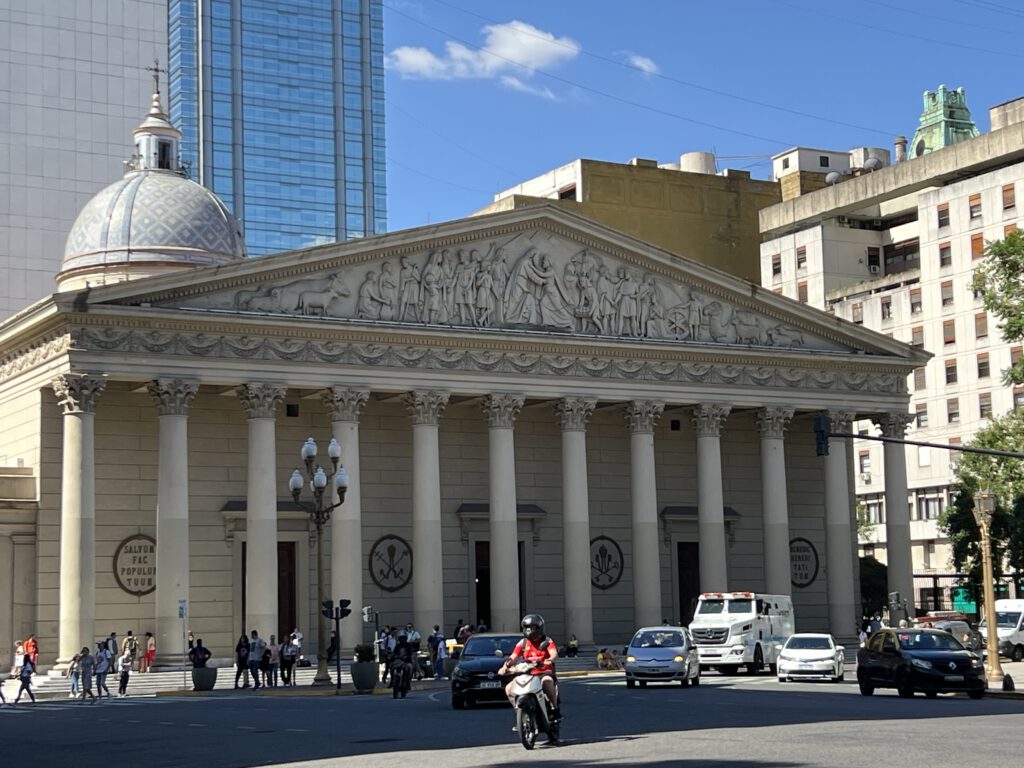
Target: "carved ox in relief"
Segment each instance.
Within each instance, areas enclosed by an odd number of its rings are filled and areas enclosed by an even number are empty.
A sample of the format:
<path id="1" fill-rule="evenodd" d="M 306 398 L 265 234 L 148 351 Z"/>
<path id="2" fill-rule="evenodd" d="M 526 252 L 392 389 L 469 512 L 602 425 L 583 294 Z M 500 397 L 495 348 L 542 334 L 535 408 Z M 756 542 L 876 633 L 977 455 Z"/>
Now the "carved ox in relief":
<path id="1" fill-rule="evenodd" d="M 733 309 L 718 302 L 711 302 L 704 310 L 704 314 L 707 319 L 710 336 L 715 342 L 750 344 L 765 344 L 765 338 L 759 317 L 749 311 Z"/>
<path id="2" fill-rule="evenodd" d="M 350 289 L 344 285 L 342 277 L 336 273 L 325 278 L 304 279 L 292 282 L 282 286 L 261 286 L 254 290 L 243 290 L 236 293 L 235 304 L 237 308 L 251 311 L 293 313 L 298 312 L 304 315 L 318 314 L 322 316 L 329 314 L 331 304 L 337 299 L 350 296 Z"/>

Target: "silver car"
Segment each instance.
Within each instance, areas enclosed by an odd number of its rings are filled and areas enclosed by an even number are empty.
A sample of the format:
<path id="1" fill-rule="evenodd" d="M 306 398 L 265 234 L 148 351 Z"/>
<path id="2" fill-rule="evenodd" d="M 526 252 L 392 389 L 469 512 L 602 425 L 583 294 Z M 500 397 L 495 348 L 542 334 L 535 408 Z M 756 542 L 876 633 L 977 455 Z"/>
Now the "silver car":
<path id="1" fill-rule="evenodd" d="M 688 630 L 679 626 L 654 626 L 638 629 L 629 644 L 624 666 L 627 687 L 633 688 L 638 681 L 642 688 L 649 682 L 679 682 L 683 687 L 700 684 L 700 664 L 697 648 Z"/>

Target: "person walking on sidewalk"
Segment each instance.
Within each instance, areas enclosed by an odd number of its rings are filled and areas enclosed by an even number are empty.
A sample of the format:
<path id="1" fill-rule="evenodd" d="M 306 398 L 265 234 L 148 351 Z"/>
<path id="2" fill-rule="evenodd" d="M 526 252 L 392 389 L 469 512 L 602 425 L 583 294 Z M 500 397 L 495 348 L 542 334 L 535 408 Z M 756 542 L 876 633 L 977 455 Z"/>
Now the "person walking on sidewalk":
<path id="1" fill-rule="evenodd" d="M 249 643 L 248 663 L 249 667 L 249 671 L 253 679 L 255 691 L 261 687 L 260 677 L 261 673 L 261 665 L 263 657 L 263 653 L 266 647 L 266 642 L 258 636 L 258 631 L 254 629 L 251 633 L 251 639 Z M 269 671 L 269 659 L 267 665 Z"/>
<path id="2" fill-rule="evenodd" d="M 30 698 L 34 704 L 36 700 L 31 689 L 32 679 L 35 669 L 30 657 L 26 652 L 23 658 L 20 674 L 20 687 L 13 704 L 17 704 L 21 697 L 22 693 L 27 691 Z"/>
<path id="3" fill-rule="evenodd" d="M 140 662 L 140 671 L 151 672 L 153 663 L 154 663 L 156 654 L 156 643 L 155 638 L 151 632 L 145 632 L 145 645 Z M 191 639 L 188 644 L 190 649 L 193 647 L 194 643 Z M 145 663 L 145 670 L 142 669 L 142 659 Z"/>
<path id="4" fill-rule="evenodd" d="M 96 673 L 97 692 L 101 697 L 105 691 L 107 699 L 112 697 L 112 696 L 106 684 L 106 678 L 110 671 L 113 663 L 113 659 L 110 652 L 105 643 L 99 643 L 99 649 L 96 655 Z"/>
<path id="5" fill-rule="evenodd" d="M 280 653 L 281 659 L 281 671 L 282 685 L 287 686 L 294 685 L 294 672 L 298 651 L 298 646 L 293 642 L 294 636 L 289 636 L 282 645 Z"/>
<path id="6" fill-rule="evenodd" d="M 31 662 L 33 669 L 36 667 L 38 654 L 38 643 L 34 634 L 30 634 L 24 645 L 24 655 L 28 656 Z"/>
<path id="7" fill-rule="evenodd" d="M 118 697 L 127 697 L 127 689 L 133 662 L 133 658 L 130 652 L 126 651 L 119 657 L 118 666 L 120 673 L 118 689 Z"/>
<path id="8" fill-rule="evenodd" d="M 278 681 L 280 665 L 281 647 L 276 641 L 276 635 L 271 635 L 268 649 L 271 653 L 270 664 L 270 670 L 269 683 L 270 687 L 278 687 Z"/>
<path id="9" fill-rule="evenodd" d="M 119 656 L 129 652 L 133 663 L 139 656 L 139 647 L 138 638 L 135 637 L 132 630 L 128 630 L 125 638 L 123 642 Z M 140 672 L 142 667 L 142 662 L 140 658 Z"/>
<path id="10" fill-rule="evenodd" d="M 92 690 L 94 672 L 96 660 L 94 656 L 90 653 L 88 646 L 84 646 L 79 655 L 79 664 L 80 676 L 82 691 L 80 697 L 83 703 L 87 694 L 94 703 L 96 698 Z"/>
<path id="11" fill-rule="evenodd" d="M 80 691 L 80 664 L 81 654 L 75 654 L 69 665 L 68 674 L 71 686 L 69 696 L 69 698 L 78 698 Z"/>
<path id="12" fill-rule="evenodd" d="M 236 674 L 235 679 L 234 688 L 239 688 L 239 679 L 243 677 L 244 683 L 243 688 L 249 688 L 248 669 L 249 643 L 247 638 L 243 632 L 236 644 L 235 649 Z"/>

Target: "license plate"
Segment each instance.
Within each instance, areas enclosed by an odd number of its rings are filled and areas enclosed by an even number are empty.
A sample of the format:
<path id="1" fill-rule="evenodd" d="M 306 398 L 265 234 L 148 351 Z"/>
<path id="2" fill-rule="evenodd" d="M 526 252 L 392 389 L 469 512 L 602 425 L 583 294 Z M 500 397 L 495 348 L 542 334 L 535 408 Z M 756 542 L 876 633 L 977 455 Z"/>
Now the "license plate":
<path id="1" fill-rule="evenodd" d="M 501 685 L 500 681 L 485 681 L 480 684 L 480 688 L 499 688 Z"/>
<path id="2" fill-rule="evenodd" d="M 946 675 L 943 679 L 947 682 L 964 682 L 964 675 Z"/>

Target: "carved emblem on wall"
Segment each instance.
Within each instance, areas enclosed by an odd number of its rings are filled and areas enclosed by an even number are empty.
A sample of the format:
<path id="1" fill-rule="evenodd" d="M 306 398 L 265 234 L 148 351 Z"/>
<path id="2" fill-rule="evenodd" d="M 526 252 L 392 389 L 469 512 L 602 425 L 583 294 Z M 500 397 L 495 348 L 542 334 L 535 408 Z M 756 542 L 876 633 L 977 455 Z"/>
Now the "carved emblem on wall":
<path id="1" fill-rule="evenodd" d="M 791 582 L 793 586 L 800 588 L 808 587 L 816 580 L 819 569 L 819 560 L 817 551 L 812 542 L 805 538 L 799 537 L 790 540 L 791 574 Z"/>
<path id="2" fill-rule="evenodd" d="M 623 558 L 621 549 L 616 541 L 606 536 L 601 535 L 591 539 L 590 554 L 592 584 L 595 588 L 606 590 L 614 586 L 621 578 L 623 571 Z"/>
<path id="3" fill-rule="evenodd" d="M 394 535 L 385 535 L 378 539 L 371 548 L 369 556 L 369 571 L 374 584 L 388 592 L 395 592 L 404 587 L 411 579 L 413 564 L 413 555 L 410 545 L 401 537 Z"/>
<path id="4" fill-rule="evenodd" d="M 136 597 L 140 597 L 156 591 L 156 565 L 155 538 L 141 534 L 136 534 L 123 540 L 116 549 L 113 558 L 113 573 L 118 586 L 124 591 Z"/>

